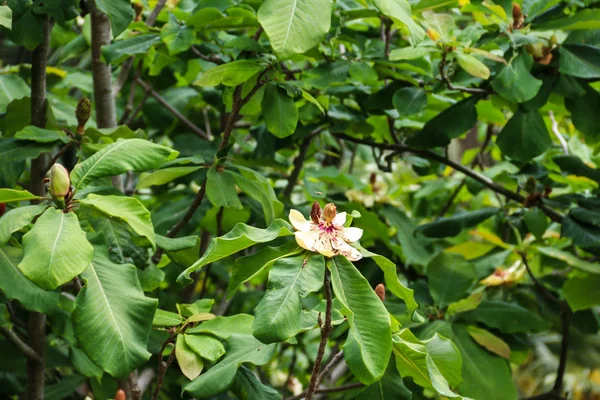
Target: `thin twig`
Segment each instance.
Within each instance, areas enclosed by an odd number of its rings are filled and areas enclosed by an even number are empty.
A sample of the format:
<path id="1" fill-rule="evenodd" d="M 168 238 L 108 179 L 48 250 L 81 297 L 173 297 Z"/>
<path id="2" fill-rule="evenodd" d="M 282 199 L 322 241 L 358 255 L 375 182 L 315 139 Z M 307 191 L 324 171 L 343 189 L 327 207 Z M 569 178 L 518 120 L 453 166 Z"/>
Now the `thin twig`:
<path id="1" fill-rule="evenodd" d="M 315 390 L 315 394 L 334 393 L 342 392 L 351 390 L 363 387 L 365 384 L 359 383 L 353 383 L 332 388 L 323 388 Z M 305 393 L 301 393 L 301 394 L 294 396 L 286 398 L 285 400 L 298 400 L 305 399 Z"/>
<path id="2" fill-rule="evenodd" d="M 42 359 L 38 353 L 30 347 L 12 330 L 5 327 L 0 327 L 0 333 L 9 341 L 20 351 L 29 358 L 34 360 L 38 362 L 42 362 Z"/>
<path id="3" fill-rule="evenodd" d="M 439 71 L 442 79 L 446 84 L 449 90 L 455 90 L 466 93 L 475 94 L 489 94 L 489 91 L 485 89 L 475 88 L 470 88 L 461 86 L 457 86 L 453 85 L 450 79 L 447 75 L 445 71 L 446 61 L 447 63 L 447 58 L 448 48 L 444 46 L 442 54 L 442 59 L 439 64 Z"/>
<path id="4" fill-rule="evenodd" d="M 44 174 L 46 174 L 50 169 L 58 160 L 59 158 L 63 156 L 68 149 L 69 147 L 73 145 L 73 142 L 68 142 L 56 153 L 48 163 L 48 164 L 45 169 Z"/>
<path id="5" fill-rule="evenodd" d="M 165 374 L 167 369 L 170 364 L 169 359 L 172 363 L 171 355 L 172 357 L 175 353 L 175 349 L 174 347 L 166 363 L 163 359 L 163 354 L 165 350 L 169 344 L 174 343 L 174 338 L 175 332 L 173 331 L 161 347 L 158 354 L 158 367 L 157 382 L 152 398 L 153 400 L 157 399 L 161 389 Z"/>
<path id="6" fill-rule="evenodd" d="M 155 98 L 157 102 L 167 109 L 170 113 L 178 119 L 185 125 L 192 130 L 192 132 L 201 138 L 208 140 L 212 139 L 207 135 L 207 133 L 188 119 L 170 104 L 144 81 L 136 77 L 135 81 L 147 92 L 153 97 Z"/>
<path id="7" fill-rule="evenodd" d="M 300 146 L 298 155 L 294 160 L 294 167 L 288 179 L 288 183 L 286 187 L 283 192 L 283 196 L 286 198 L 290 197 L 295 186 L 297 182 L 310 146 L 312 139 L 325 129 L 325 126 L 321 126 L 314 130 L 304 138 Z"/>
<path id="8" fill-rule="evenodd" d="M 206 61 L 212 62 L 213 63 L 219 65 L 225 64 L 226 62 L 219 57 L 214 55 L 210 55 L 210 56 L 206 55 L 201 52 L 196 48 L 192 46 L 190 49 L 196 56 Z"/>
<path id="9" fill-rule="evenodd" d="M 325 320 L 321 327 L 321 338 L 311 377 L 306 395 L 306 400 L 312 400 L 313 397 L 317 388 L 318 381 L 320 374 L 321 365 L 328 339 L 332 330 L 332 318 L 331 314 L 332 306 L 332 299 L 330 277 L 330 273 L 328 268 L 325 268 L 324 281 L 324 291 L 326 302 Z"/>
<path id="10" fill-rule="evenodd" d="M 567 155 L 569 154 L 568 145 L 565 139 L 562 135 L 559 130 L 558 124 L 554 116 L 553 110 L 552 112 L 551 109 L 548 113 L 550 119 L 552 124 L 552 131 L 559 141 L 563 149 L 564 154 Z"/>
<path id="11" fill-rule="evenodd" d="M 339 352 L 335 354 L 333 358 L 328 362 L 318 376 L 316 386 L 319 387 L 324 378 L 328 375 L 329 371 L 339 363 L 343 358 L 343 350 L 340 350 Z"/>

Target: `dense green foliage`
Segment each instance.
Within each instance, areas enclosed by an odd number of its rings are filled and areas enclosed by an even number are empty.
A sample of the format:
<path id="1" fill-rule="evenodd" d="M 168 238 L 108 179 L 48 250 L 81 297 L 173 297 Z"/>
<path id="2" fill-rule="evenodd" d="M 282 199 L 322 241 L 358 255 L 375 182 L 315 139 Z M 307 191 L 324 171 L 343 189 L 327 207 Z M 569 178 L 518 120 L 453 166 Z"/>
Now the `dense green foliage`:
<path id="1" fill-rule="evenodd" d="M 600 3 L 592 0 L 143 0 L 8 0 L 0 6 L 0 334 L 0 397 L 36 399 L 122 398 L 121 388 L 130 399 L 208 398 L 258 400 L 322 396 L 333 399 L 439 399 L 512 400 L 543 394 L 539 399 L 590 399 L 599 375 L 600 237 L 599 158 L 597 152 L 600 135 Z"/>

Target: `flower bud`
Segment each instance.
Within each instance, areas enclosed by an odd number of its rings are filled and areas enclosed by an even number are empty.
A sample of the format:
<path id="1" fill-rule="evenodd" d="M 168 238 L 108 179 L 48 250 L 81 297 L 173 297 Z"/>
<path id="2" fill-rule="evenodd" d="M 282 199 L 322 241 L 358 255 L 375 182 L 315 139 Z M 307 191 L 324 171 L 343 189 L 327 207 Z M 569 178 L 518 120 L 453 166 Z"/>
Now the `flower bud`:
<path id="1" fill-rule="evenodd" d="M 521 7 L 517 2 L 513 3 L 512 13 L 513 21 L 513 28 L 518 29 L 520 29 L 523 25 L 525 18 L 522 13 L 522 11 Z"/>
<path id="2" fill-rule="evenodd" d="M 536 192 L 537 184 L 537 182 L 535 178 L 531 176 L 527 179 L 527 180 L 524 188 L 526 192 L 531 194 Z"/>
<path id="3" fill-rule="evenodd" d="M 316 224 L 319 224 L 321 216 L 321 208 L 318 202 L 316 201 L 315 201 L 312 206 L 310 215 L 311 217 L 312 222 Z"/>
<path id="4" fill-rule="evenodd" d="M 333 203 L 330 203 L 325 206 L 323 213 L 323 217 L 326 223 L 331 223 L 337 214 L 336 207 Z"/>
<path id="5" fill-rule="evenodd" d="M 61 165 L 56 163 L 51 167 L 50 174 L 50 192 L 52 196 L 59 200 L 63 200 L 65 196 L 69 193 L 70 189 L 70 183 L 69 172 Z"/>
<path id="6" fill-rule="evenodd" d="M 126 400 L 126 395 L 124 391 L 120 389 L 119 389 L 115 395 L 115 400 Z"/>
<path id="7" fill-rule="evenodd" d="M 430 38 L 431 40 L 436 41 L 440 39 L 440 35 L 435 29 L 429 28 L 427 30 L 427 34 Z"/>
<path id="8" fill-rule="evenodd" d="M 376 295 L 379 297 L 382 302 L 385 301 L 385 288 L 384 284 L 381 283 L 376 286 L 375 291 Z"/>
<path id="9" fill-rule="evenodd" d="M 78 122 L 77 133 L 82 134 L 85 126 L 89 119 L 91 115 L 91 104 L 90 100 L 86 98 L 79 99 L 76 109 L 75 114 Z"/>

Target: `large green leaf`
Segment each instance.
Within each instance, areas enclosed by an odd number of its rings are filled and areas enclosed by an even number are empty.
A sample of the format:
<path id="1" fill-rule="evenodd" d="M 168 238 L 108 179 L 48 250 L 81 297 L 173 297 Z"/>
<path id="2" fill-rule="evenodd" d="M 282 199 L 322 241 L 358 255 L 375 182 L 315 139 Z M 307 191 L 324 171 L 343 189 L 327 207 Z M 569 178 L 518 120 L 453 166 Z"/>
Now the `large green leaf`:
<path id="1" fill-rule="evenodd" d="M 242 209 L 243 207 L 237 195 L 235 181 L 235 176 L 221 167 L 212 166 L 207 173 L 206 192 L 207 197 L 214 206 L 219 207 Z"/>
<path id="2" fill-rule="evenodd" d="M 583 248 L 590 248 L 600 246 L 600 228 L 596 226 L 578 220 L 567 214 L 561 221 L 561 236 L 571 238 L 575 244 Z"/>
<path id="3" fill-rule="evenodd" d="M 272 46 L 280 59 L 288 58 L 294 54 L 303 53 L 315 47 L 324 37 L 329 30 L 331 25 L 332 0 L 265 0 L 258 10 L 257 17 L 269 38 Z"/>
<path id="4" fill-rule="evenodd" d="M 155 168 L 164 162 L 176 158 L 178 154 L 178 152 L 169 148 L 155 144 L 146 140 L 140 139 L 135 139 L 123 140 L 121 139 L 116 142 L 109 145 L 97 152 L 89 158 L 75 166 L 71 173 L 71 181 L 75 191 L 85 186 L 94 180 L 102 177 L 118 175 L 128 171 L 140 172 Z"/>
<path id="5" fill-rule="evenodd" d="M 283 138 L 293 134 L 296 129 L 298 121 L 298 110 L 293 99 L 275 83 L 271 83 L 267 84 L 262 102 L 262 108 L 264 120 L 268 130 L 274 135 L 279 138 Z"/>
<path id="6" fill-rule="evenodd" d="M 328 260 L 327 267 L 331 270 L 332 284 L 335 295 L 343 306 L 342 313 L 347 317 L 350 328 L 346 342 L 343 347 L 345 360 L 353 373 L 362 383 L 369 384 L 381 379 L 388 364 L 392 348 L 390 315 L 368 282 L 355 267 L 344 256 L 338 256 Z"/>
<path id="7" fill-rule="evenodd" d="M 530 111 L 517 111 L 503 128 L 496 139 L 496 143 L 504 154 L 518 161 L 528 161 L 541 154 L 551 146 L 552 142 L 545 124 L 538 110 L 532 110 Z"/>
<path id="8" fill-rule="evenodd" d="M 197 171 L 202 167 L 197 166 L 185 167 L 175 167 L 162 169 L 149 173 L 142 173 L 137 183 L 136 188 L 137 189 L 147 188 L 153 186 L 159 186 L 173 181 L 183 176 L 185 176 Z"/>
<path id="9" fill-rule="evenodd" d="M 183 334 L 178 334 L 176 340 L 175 353 L 178 364 L 183 374 L 190 380 L 195 379 L 202 371 L 204 367 L 204 363 L 201 357 L 188 346 Z"/>
<path id="10" fill-rule="evenodd" d="M 600 292 L 598 289 L 598 285 L 600 285 L 600 274 L 589 274 L 584 277 L 576 276 L 567 280 L 564 286 L 564 295 L 570 307 L 573 311 L 577 311 L 591 308 L 600 304 Z"/>
<path id="11" fill-rule="evenodd" d="M 406 25 L 410 32 L 414 46 L 420 43 L 425 38 L 425 32 L 412 18 L 411 8 L 410 3 L 406 0 L 374 0 L 374 4 L 384 14 Z"/>
<path id="12" fill-rule="evenodd" d="M 111 22 L 112 33 L 115 38 L 128 27 L 134 16 L 134 11 L 129 0 L 95 0 L 96 5 L 99 10 L 108 15 Z"/>
<path id="13" fill-rule="evenodd" d="M 555 30 L 559 29 L 564 30 L 577 30 L 600 29 L 600 10 L 596 9 L 583 9 L 572 15 L 554 19 L 538 24 L 533 25 L 535 30 Z"/>
<path id="14" fill-rule="evenodd" d="M 569 252 L 560 250 L 552 247 L 536 247 L 535 249 L 542 254 L 546 256 L 560 260 L 564 262 L 570 266 L 574 267 L 583 271 L 600 274 L 600 263 L 591 262 L 581 259 Z"/>
<path id="15" fill-rule="evenodd" d="M 393 97 L 393 104 L 400 117 L 409 116 L 420 113 L 427 105 L 427 94 L 422 88 L 412 87 L 405 87 L 398 90 Z"/>
<path id="16" fill-rule="evenodd" d="M 269 242 L 281 236 L 288 236 L 293 234 L 293 229 L 288 223 L 281 219 L 277 219 L 271 223 L 268 228 L 264 229 L 249 226 L 245 224 L 239 223 L 228 233 L 220 237 L 212 239 L 208 248 L 201 258 L 179 275 L 178 282 L 183 283 L 191 281 L 190 274 L 206 265 L 235 253 L 258 243 L 264 243 Z"/>
<path id="17" fill-rule="evenodd" d="M 151 48 L 161 41 L 160 35 L 156 34 L 141 34 L 102 47 L 102 54 L 105 60 L 110 63 L 115 62 L 129 56 L 146 53 Z"/>
<path id="18" fill-rule="evenodd" d="M 204 86 L 216 86 L 220 84 L 227 86 L 235 86 L 240 85 L 265 68 L 258 60 L 239 60 L 216 66 L 204 72 L 201 78 L 196 83 L 197 85 Z"/>
<path id="19" fill-rule="evenodd" d="M 264 218 L 266 223 L 269 224 L 280 215 L 284 208 L 283 204 L 279 201 L 273 188 L 269 182 L 262 174 L 249 168 L 240 166 L 236 166 L 240 174 L 234 174 L 236 179 L 236 185 L 248 196 L 259 202 L 262 207 Z"/>
<path id="20" fill-rule="evenodd" d="M 294 255 L 302 251 L 295 241 L 291 241 L 283 245 L 276 247 L 266 247 L 251 255 L 236 259 L 235 264 L 232 270 L 228 286 L 228 298 L 232 298 L 240 286 L 254 277 L 258 275 L 264 270 L 271 267 L 277 260 Z"/>
<path id="21" fill-rule="evenodd" d="M 203 358 L 215 362 L 224 355 L 226 351 L 220 340 L 217 339 L 210 335 L 202 334 L 186 334 L 184 337 L 187 345 L 196 353 Z"/>
<path id="22" fill-rule="evenodd" d="M 214 333 L 223 333 L 226 338 L 225 345 L 226 353 L 223 359 L 193 381 L 184 386 L 184 390 L 189 392 L 198 398 L 209 398 L 224 391 L 231 386 L 240 365 L 244 363 L 251 363 L 255 365 L 263 365 L 269 362 L 275 351 L 276 344 L 265 345 L 256 339 L 248 332 L 251 328 L 253 317 L 246 315 L 241 314 L 231 317 L 219 317 L 201 324 L 198 326 L 211 325 L 203 328 Z"/>
<path id="23" fill-rule="evenodd" d="M 230 390 L 235 394 L 238 399 L 243 400 L 278 400 L 282 398 L 282 395 L 275 389 L 262 383 L 261 382 L 254 373 L 247 368 L 243 366 L 238 369 L 235 379 Z"/>
<path id="24" fill-rule="evenodd" d="M 560 72 L 573 76 L 581 78 L 586 78 L 595 79 L 600 78 L 600 48 L 585 44 L 567 44 L 560 47 L 560 64 L 559 68 Z"/>
<path id="25" fill-rule="evenodd" d="M 420 338 L 431 338 L 436 332 L 451 340 L 460 351 L 462 359 L 462 381 L 458 387 L 460 394 L 474 399 L 505 400 L 517 400 L 517 391 L 513 382 L 510 368 L 507 361 L 488 352 L 473 341 L 462 324 L 452 324 L 446 321 L 436 321 L 431 324 L 420 334 Z"/>
<path id="26" fill-rule="evenodd" d="M 24 201 L 37 200 L 42 197 L 34 195 L 26 190 L 2 189 L 0 189 L 0 203 L 17 202 Z"/>
<path id="27" fill-rule="evenodd" d="M 169 53 L 172 55 L 180 53 L 190 48 L 195 39 L 195 33 L 193 28 L 179 23 L 173 14 L 169 14 L 169 22 L 162 27 L 161 32 L 161 38 L 166 45 Z"/>
<path id="28" fill-rule="evenodd" d="M 67 134 L 61 131 L 45 129 L 40 128 L 32 125 L 28 125 L 21 130 L 15 133 L 14 136 L 15 139 L 28 140 L 34 141 L 42 143 L 53 143 L 59 141 L 66 143 L 70 140 Z"/>
<path id="29" fill-rule="evenodd" d="M 3 277 L 0 280 L 0 289 L 7 298 L 19 301 L 25 308 L 29 310 L 47 314 L 51 314 L 57 306 L 59 298 L 59 292 L 47 291 L 40 288 L 24 276 L 17 266 L 22 259 L 23 251 L 18 248 L 8 246 L 4 246 L 0 248 L 0 275 Z"/>
<path id="30" fill-rule="evenodd" d="M 9 30 L 13 29 L 12 28 L 12 11 L 9 6 L 4 5 L 0 7 L 0 27 L 2 27 L 6 28 Z"/>
<path id="31" fill-rule="evenodd" d="M 469 321 L 478 322 L 506 333 L 526 333 L 541 332 L 550 329 L 550 323 L 538 314 L 515 303 L 496 300 L 484 300 L 476 309 L 459 314 L 462 318 Z"/>
<path id="32" fill-rule="evenodd" d="M 430 294 L 439 307 L 444 307 L 463 298 L 467 292 L 474 284 L 477 277 L 475 267 L 458 254 L 446 253 L 442 252 L 436 258 L 432 260 L 427 269 L 426 273 L 428 280 Z"/>
<path id="33" fill-rule="evenodd" d="M 6 112 L 7 106 L 15 99 L 19 99 L 28 96 L 30 92 L 30 89 L 24 80 L 16 74 L 7 74 L 3 75 L 0 75 L 0 113 Z"/>
<path id="34" fill-rule="evenodd" d="M 436 221 L 419 226 L 416 230 L 426 236 L 431 237 L 440 238 L 454 236 L 458 235 L 463 229 L 469 228 L 475 226 L 500 212 L 498 208 L 487 207 L 474 211 L 456 214 L 450 217 L 437 219 Z"/>
<path id="35" fill-rule="evenodd" d="M 114 377 L 125 377 L 129 373 L 149 359 L 151 355 L 146 349 L 153 318 L 158 301 L 145 297 L 139 284 L 135 267 L 131 265 L 115 264 L 108 259 L 108 249 L 104 247 L 95 247 L 94 257 L 88 268 L 82 275 L 86 283 L 76 298 L 73 314 L 73 330 L 83 349 L 92 361 Z"/>
<path id="36" fill-rule="evenodd" d="M 150 213 L 138 199 L 134 197 L 108 195 L 106 196 L 91 194 L 84 199 L 80 200 L 81 204 L 86 206 L 93 207 L 111 218 L 114 217 L 122 220 L 132 228 L 132 230 L 141 236 L 146 237 L 151 244 L 153 248 L 156 248 L 156 240 L 154 230 L 150 216 Z"/>
<path id="37" fill-rule="evenodd" d="M 477 112 L 475 106 L 479 98 L 476 96 L 471 96 L 449 107 L 427 122 L 421 131 L 410 137 L 406 143 L 410 146 L 420 148 L 428 148 L 448 145 L 452 139 L 458 137 L 473 127 L 477 120 Z"/>
<path id="38" fill-rule="evenodd" d="M 255 316 L 253 328 L 253 335 L 263 343 L 282 342 L 298 334 L 303 328 L 300 320 L 302 308 L 301 299 L 311 293 L 319 290 L 322 286 L 325 264 L 323 256 L 314 253 L 308 257 L 302 254 L 294 257 L 284 258 L 276 261 L 270 271 L 267 290 L 264 296 L 254 311 Z"/>
<path id="39" fill-rule="evenodd" d="M 50 290 L 68 282 L 81 273 L 87 268 L 92 258 L 93 248 L 86 238 L 85 233 L 81 230 L 78 219 L 74 213 L 65 213 L 54 208 L 50 208 L 42 214 L 28 233 L 23 236 L 24 257 L 19 266 L 24 275 L 41 288 Z"/>
<path id="40" fill-rule="evenodd" d="M 570 174 L 586 177 L 600 183 L 600 170 L 596 168 L 593 168 L 584 163 L 582 159 L 575 155 L 563 155 L 552 158 L 552 160 L 559 166 L 561 170 Z"/>
<path id="41" fill-rule="evenodd" d="M 596 112 L 600 107 L 600 93 L 586 83 L 579 82 L 586 94 L 582 95 L 565 98 L 565 105 L 567 109 L 571 114 L 571 119 L 575 127 L 590 139 L 596 141 L 600 136 L 600 115 Z"/>
<path id="42" fill-rule="evenodd" d="M 14 232 L 18 231 L 30 223 L 33 219 L 44 211 L 49 206 L 43 205 L 33 205 L 29 206 L 18 207 L 9 211 L 0 218 L 0 246 L 6 243 Z"/>
<path id="43" fill-rule="evenodd" d="M 393 362 L 390 362 L 383 377 L 378 381 L 368 386 L 362 390 L 356 398 L 356 400 L 411 400 L 412 394 L 405 386 L 402 379 L 399 375 Z"/>
<path id="44" fill-rule="evenodd" d="M 417 225 L 406 214 L 396 207 L 386 207 L 383 213 L 391 226 L 397 229 L 396 237 L 399 243 L 404 256 L 404 262 L 408 265 L 419 265 L 424 267 L 428 264 L 435 254 L 430 247 L 430 241 L 421 235 L 414 235 L 414 231 L 417 229 Z"/>
<path id="45" fill-rule="evenodd" d="M 528 53 L 524 52 L 510 64 L 504 67 L 492 82 L 492 86 L 495 91 L 510 102 L 517 103 L 521 103 L 530 100 L 535 97 L 542 85 L 542 81 L 535 78 L 531 75 L 530 70 L 532 62 L 532 57 Z"/>

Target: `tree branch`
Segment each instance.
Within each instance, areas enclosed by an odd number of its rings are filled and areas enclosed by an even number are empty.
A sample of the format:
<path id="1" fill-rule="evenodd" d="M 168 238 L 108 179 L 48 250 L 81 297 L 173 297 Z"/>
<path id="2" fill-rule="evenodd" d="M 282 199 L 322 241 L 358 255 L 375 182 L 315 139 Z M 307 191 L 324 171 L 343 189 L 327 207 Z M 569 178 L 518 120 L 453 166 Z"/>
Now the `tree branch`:
<path id="1" fill-rule="evenodd" d="M 325 126 L 321 126 L 314 130 L 308 135 L 304 138 L 300 146 L 298 155 L 294 160 L 294 167 L 288 179 L 288 183 L 286 187 L 283 192 L 283 196 L 286 198 L 290 197 L 295 186 L 298 180 L 300 174 L 311 143 L 312 139 L 325 129 Z"/>
<path id="2" fill-rule="evenodd" d="M 9 341 L 20 351 L 26 356 L 30 359 L 34 360 L 37 362 L 41 362 L 43 361 L 39 354 L 25 343 L 13 330 L 4 327 L 0 327 L 0 333 Z"/>
<path id="3" fill-rule="evenodd" d="M 359 388 L 364 387 L 364 384 L 357 382 L 358 383 L 353 383 L 337 387 L 331 388 L 323 388 L 315 390 L 315 394 L 336 393 L 340 392 L 347 391 Z M 305 392 L 301 393 L 301 394 L 284 399 L 286 400 L 298 400 L 305 399 Z"/>
<path id="4" fill-rule="evenodd" d="M 175 332 L 173 331 L 167 340 L 164 342 L 159 351 L 158 357 L 159 365 L 157 379 L 157 383 L 155 389 L 153 393 L 152 400 L 157 400 L 161 389 L 165 374 L 168 368 L 174 359 L 175 355 L 175 348 L 174 346 L 166 362 L 163 359 L 163 353 L 168 345 L 172 342 L 174 345 L 174 336 Z"/>
<path id="5" fill-rule="evenodd" d="M 442 54 L 442 59 L 439 64 L 439 71 L 442 79 L 446 84 L 449 90 L 455 90 L 466 93 L 475 94 L 489 94 L 489 91 L 485 89 L 464 87 L 458 86 L 453 85 L 451 81 L 447 75 L 445 71 L 445 65 L 446 67 L 448 49 L 444 46 Z"/>
<path id="6" fill-rule="evenodd" d="M 196 48 L 193 45 L 190 49 L 196 56 L 206 61 L 212 62 L 213 63 L 219 65 L 225 64 L 225 61 L 218 57 L 214 55 L 210 55 L 210 56 L 206 55 L 201 52 Z"/>
<path id="7" fill-rule="evenodd" d="M 176 109 L 171 105 L 145 82 L 138 77 L 136 77 L 135 80 L 145 91 L 155 98 L 157 102 L 167 109 L 170 113 L 178 119 L 185 125 L 192 130 L 193 134 L 194 133 L 202 139 L 211 140 L 207 133 L 188 119 Z"/>
<path id="8" fill-rule="evenodd" d="M 340 350 L 326 365 L 320 373 L 317 379 L 316 387 L 319 387 L 324 378 L 328 375 L 329 371 L 339 363 L 343 358 L 343 350 Z"/>
<path id="9" fill-rule="evenodd" d="M 332 306 L 332 299 L 329 269 L 325 268 L 324 281 L 324 291 L 326 302 L 325 322 L 321 325 L 321 339 L 313 368 L 311 377 L 305 399 L 308 400 L 312 400 L 318 385 L 322 360 L 326 349 L 327 342 L 332 330 L 332 318 L 331 314 Z"/>

